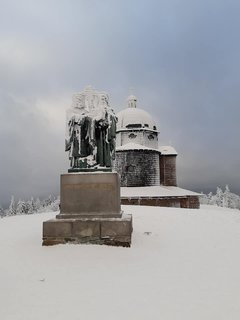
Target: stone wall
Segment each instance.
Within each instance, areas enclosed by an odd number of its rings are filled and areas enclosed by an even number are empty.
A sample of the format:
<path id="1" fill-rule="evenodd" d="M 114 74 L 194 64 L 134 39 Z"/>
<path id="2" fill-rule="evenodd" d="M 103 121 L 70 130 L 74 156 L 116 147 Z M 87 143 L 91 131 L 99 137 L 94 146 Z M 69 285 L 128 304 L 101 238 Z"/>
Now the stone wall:
<path id="1" fill-rule="evenodd" d="M 124 205 L 137 205 L 150 206 L 171 207 L 189 208 L 194 209 L 198 209 L 200 208 L 199 197 L 197 196 L 187 196 L 185 197 L 161 197 L 149 198 L 145 197 L 131 198 L 121 198 L 121 204 Z"/>
<path id="2" fill-rule="evenodd" d="M 152 186 L 160 185 L 159 160 L 159 154 L 157 151 L 141 150 L 128 150 L 124 151 L 116 151 L 115 170 L 120 174 L 121 180 L 121 186 L 125 187 Z"/>
<path id="3" fill-rule="evenodd" d="M 176 155 L 161 155 L 160 158 L 160 181 L 161 185 L 168 186 L 177 186 L 176 171 Z"/>
<path id="4" fill-rule="evenodd" d="M 200 208 L 200 204 L 199 197 L 197 196 L 187 196 L 186 198 L 182 198 L 181 201 L 181 208 L 195 208 L 199 209 Z"/>

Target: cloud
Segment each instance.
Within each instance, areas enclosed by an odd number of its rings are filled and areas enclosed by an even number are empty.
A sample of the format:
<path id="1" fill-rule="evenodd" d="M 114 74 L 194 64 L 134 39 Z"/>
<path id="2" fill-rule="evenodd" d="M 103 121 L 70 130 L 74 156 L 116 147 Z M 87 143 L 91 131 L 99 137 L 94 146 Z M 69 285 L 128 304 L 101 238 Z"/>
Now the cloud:
<path id="1" fill-rule="evenodd" d="M 138 105 L 153 115 L 160 127 L 160 144 L 172 143 L 179 153 L 178 162 L 179 183 L 186 187 L 210 190 L 217 185 L 229 184 L 233 191 L 240 192 L 238 172 L 240 149 L 237 139 L 240 135 L 239 119 L 240 85 L 238 32 L 240 25 L 238 14 L 240 7 L 239 1 L 220 2 L 215 0 L 194 2 L 189 0 L 157 1 L 73 1 L 47 1 L 35 2 L 3 1 L 1 6 L 0 55 L 0 147 L 2 151 L 0 173 L 0 202 L 7 202 L 12 194 L 23 197 L 59 191 L 59 174 L 67 170 L 68 164 L 67 156 L 64 151 L 65 110 L 70 106 L 72 94 L 91 84 L 98 90 L 109 92 L 111 104 L 119 111 L 126 105 L 125 101 L 131 86 L 138 99 Z"/>
<path id="2" fill-rule="evenodd" d="M 12 193 L 17 197 L 27 198 L 31 196 L 45 196 L 51 193 L 58 194 L 59 170 L 66 171 L 64 148 L 64 122 L 61 127 L 56 125 L 52 117 L 43 110 L 48 106 L 42 102 L 39 108 L 39 103 L 32 101 L 20 101 L 15 98 L 1 94 L 1 105 L 7 105 L 7 108 L 0 108 L 0 117 L 5 120 L 1 125 L 0 129 L 1 161 L 0 172 L 1 182 L 0 187 L 1 203 L 5 205 Z M 56 116 L 57 119 L 62 116 Z"/>
<path id="3" fill-rule="evenodd" d="M 23 73 L 27 73 L 30 71 L 35 69 L 35 66 L 41 66 L 45 64 L 47 60 L 47 54 L 46 50 L 42 46 L 26 42 L 25 43 L 16 38 L 12 38 L 8 37 L 9 38 L 2 39 L 0 45 L 0 62 L 2 67 L 5 66 L 10 71 L 16 73 L 20 73 L 23 77 Z"/>

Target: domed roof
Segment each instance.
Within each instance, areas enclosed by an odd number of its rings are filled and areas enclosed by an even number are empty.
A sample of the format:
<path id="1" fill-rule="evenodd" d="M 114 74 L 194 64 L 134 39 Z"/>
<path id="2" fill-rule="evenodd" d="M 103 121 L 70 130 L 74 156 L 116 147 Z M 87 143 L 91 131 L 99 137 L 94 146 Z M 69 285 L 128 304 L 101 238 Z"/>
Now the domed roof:
<path id="1" fill-rule="evenodd" d="M 117 132 L 118 130 L 131 129 L 139 129 L 143 128 L 147 130 L 156 131 L 157 131 L 156 123 L 155 122 L 149 113 L 141 109 L 135 108 L 126 108 L 118 113 L 117 115 L 118 119 L 117 126 Z"/>

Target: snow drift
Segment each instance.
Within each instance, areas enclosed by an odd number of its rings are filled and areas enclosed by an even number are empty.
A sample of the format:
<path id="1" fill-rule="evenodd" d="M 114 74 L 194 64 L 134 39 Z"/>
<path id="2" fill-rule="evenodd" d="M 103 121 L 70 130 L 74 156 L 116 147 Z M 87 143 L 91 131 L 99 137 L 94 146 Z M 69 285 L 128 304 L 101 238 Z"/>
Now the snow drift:
<path id="1" fill-rule="evenodd" d="M 126 213 L 132 213 L 134 218 L 133 244 L 131 248 L 112 247 L 91 245 L 61 245 L 50 247 L 41 247 L 42 221 L 54 217 L 56 213 L 48 213 L 36 215 L 23 215 L 0 219 L 0 281 L 1 285 L 0 296 L 1 305 L 0 312 L 0 319 L 6 320 L 79 319 L 112 319 L 116 320 L 151 319 L 192 319 L 223 319 L 238 320 L 240 315 L 239 295 L 240 291 L 240 260 L 239 256 L 240 244 L 240 211 L 206 206 L 198 210 L 154 207 L 127 206 L 123 208 Z"/>

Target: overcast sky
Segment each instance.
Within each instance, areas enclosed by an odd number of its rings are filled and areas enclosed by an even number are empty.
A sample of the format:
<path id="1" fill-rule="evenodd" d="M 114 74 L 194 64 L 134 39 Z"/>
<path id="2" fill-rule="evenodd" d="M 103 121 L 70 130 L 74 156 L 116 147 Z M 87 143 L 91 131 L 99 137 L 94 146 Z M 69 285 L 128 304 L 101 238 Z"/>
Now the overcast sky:
<path id="1" fill-rule="evenodd" d="M 70 106 L 73 93 L 80 91 L 90 84 L 98 90 L 109 93 L 111 104 L 117 112 L 126 106 L 126 99 L 132 87 L 132 93 L 138 97 L 138 106 L 152 114 L 158 125 L 160 132 L 160 145 L 172 144 L 178 152 L 177 169 L 179 186 L 199 191 L 214 191 L 217 186 L 229 185 L 232 191 L 240 193 L 239 174 L 240 146 L 240 43 L 239 39 L 240 21 L 240 0 L 162 0 L 84 0 L 32 0 L 0 1 L 0 204 L 9 203 L 11 195 L 25 199 L 31 196 L 42 196 L 59 193 L 59 176 L 68 170 L 68 162 L 67 155 L 64 151 L 65 110 Z"/>

